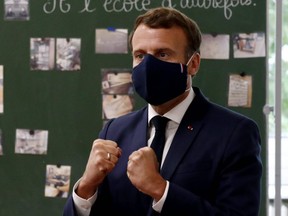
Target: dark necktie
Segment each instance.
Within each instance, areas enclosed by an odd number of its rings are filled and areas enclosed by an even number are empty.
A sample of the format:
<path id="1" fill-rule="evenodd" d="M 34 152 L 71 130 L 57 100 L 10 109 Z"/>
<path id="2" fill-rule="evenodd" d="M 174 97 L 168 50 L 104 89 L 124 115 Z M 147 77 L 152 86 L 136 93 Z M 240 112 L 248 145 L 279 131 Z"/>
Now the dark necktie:
<path id="1" fill-rule="evenodd" d="M 167 123 L 169 120 L 168 118 L 160 116 L 156 116 L 151 119 L 151 120 L 155 128 L 155 135 L 151 144 L 151 148 L 154 150 L 157 157 L 157 159 L 159 163 L 159 169 L 161 166 L 162 156 L 165 143 L 165 132 Z"/>

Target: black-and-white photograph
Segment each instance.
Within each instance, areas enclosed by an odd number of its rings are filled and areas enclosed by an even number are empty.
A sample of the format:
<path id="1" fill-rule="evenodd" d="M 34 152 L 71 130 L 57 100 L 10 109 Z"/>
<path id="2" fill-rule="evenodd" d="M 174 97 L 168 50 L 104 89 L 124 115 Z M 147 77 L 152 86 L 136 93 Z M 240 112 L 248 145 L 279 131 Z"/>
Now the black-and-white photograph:
<path id="1" fill-rule="evenodd" d="M 22 154 L 38 154 L 40 155 L 47 154 L 48 140 L 48 132 L 47 130 L 43 130 L 23 129 L 16 129 L 15 151 L 15 153 Z"/>
<path id="2" fill-rule="evenodd" d="M 55 39 L 53 38 L 30 38 L 30 69 L 33 70 L 50 70 L 54 69 L 55 61 Z"/>
<path id="3" fill-rule="evenodd" d="M 125 114 L 129 113 L 133 110 L 134 106 L 134 100 L 132 96 L 130 95 L 110 95 L 106 94 L 108 95 L 102 95 L 102 102 L 103 114 L 103 118 L 104 120 L 107 119 L 115 118 Z"/>
<path id="4" fill-rule="evenodd" d="M 210 34 L 203 34 L 202 37 L 202 43 L 200 47 L 201 57 L 201 58 L 206 59 L 229 59 L 229 54 L 230 48 L 229 43 L 230 45 L 230 36 L 225 34 L 220 34 L 216 35 Z"/>
<path id="5" fill-rule="evenodd" d="M 131 76 L 131 70 L 127 69 L 103 69 L 101 70 L 102 74 L 102 94 L 133 94 L 133 86 Z"/>
<path id="6" fill-rule="evenodd" d="M 57 38 L 56 43 L 56 69 L 62 71 L 71 71 L 80 70 L 81 68 L 80 52 L 81 50 L 81 39 L 75 38 Z"/>
<path id="7" fill-rule="evenodd" d="M 106 29 L 96 29 L 95 34 L 95 46 L 96 44 L 95 52 L 98 53 L 106 54 L 111 53 L 128 53 L 128 30 L 126 29 L 120 29 L 108 28 Z"/>
<path id="8" fill-rule="evenodd" d="M 30 19 L 29 10 L 29 0 L 4 0 L 4 20 L 28 20 Z"/>
<path id="9" fill-rule="evenodd" d="M 248 33 L 242 33 L 234 34 L 232 38 L 233 38 L 233 42 L 234 58 L 246 58 L 261 57 L 265 57 L 266 55 L 266 50 L 265 33 L 258 32 L 260 33 L 252 33 L 246 34 Z"/>
<path id="10" fill-rule="evenodd" d="M 45 191 L 44 193 L 45 197 L 55 197 L 64 198 L 68 197 L 69 190 L 70 184 L 71 166 L 57 165 L 46 165 L 46 174 Z"/>

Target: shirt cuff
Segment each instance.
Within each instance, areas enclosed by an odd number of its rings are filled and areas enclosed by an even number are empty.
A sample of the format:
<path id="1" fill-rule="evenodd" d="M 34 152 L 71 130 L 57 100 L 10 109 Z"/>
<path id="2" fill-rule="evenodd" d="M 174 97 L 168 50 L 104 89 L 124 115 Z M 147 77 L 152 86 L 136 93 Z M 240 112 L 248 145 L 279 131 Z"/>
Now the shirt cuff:
<path id="1" fill-rule="evenodd" d="M 82 198 L 77 195 L 75 191 L 77 188 L 81 179 L 79 179 L 75 184 L 73 188 L 73 190 L 72 195 L 76 210 L 78 215 L 81 216 L 89 216 L 91 209 L 92 205 L 93 205 L 97 198 L 97 190 L 94 195 L 88 199 L 87 200 Z"/>
<path id="2" fill-rule="evenodd" d="M 163 206 L 167 197 L 169 186 L 169 181 L 166 181 L 166 185 L 164 193 L 160 200 L 157 202 L 156 203 L 154 199 L 153 202 L 152 207 L 156 212 L 161 213 Z"/>

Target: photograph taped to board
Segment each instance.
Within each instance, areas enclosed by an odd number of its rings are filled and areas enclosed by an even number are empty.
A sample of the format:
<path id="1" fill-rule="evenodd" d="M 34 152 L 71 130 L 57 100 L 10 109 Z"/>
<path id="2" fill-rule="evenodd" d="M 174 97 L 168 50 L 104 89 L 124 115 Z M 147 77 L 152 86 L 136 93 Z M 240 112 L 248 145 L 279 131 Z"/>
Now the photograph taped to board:
<path id="1" fill-rule="evenodd" d="M 71 166 L 57 165 L 47 165 L 46 168 L 46 172 L 45 193 L 45 197 L 57 197 L 64 198 L 68 197 L 69 187 L 70 189 L 70 184 Z"/>
<path id="2" fill-rule="evenodd" d="M 258 32 L 256 33 L 248 33 L 250 34 L 242 33 L 234 34 L 232 38 L 233 38 L 233 42 L 234 58 L 246 58 L 261 57 L 265 57 L 266 55 L 265 33 Z"/>
<path id="3" fill-rule="evenodd" d="M 128 52 L 128 29 L 122 29 L 108 28 L 106 29 L 96 29 L 95 32 L 95 52 L 104 54 L 110 53 L 108 54 L 115 53 L 120 53 L 127 54 Z"/>
<path id="4" fill-rule="evenodd" d="M 48 140 L 48 131 L 46 130 L 42 130 L 22 129 L 16 129 L 16 130 L 15 153 L 22 154 L 38 154 L 40 155 L 47 154 Z"/>
<path id="5" fill-rule="evenodd" d="M 103 69 L 101 70 L 102 74 L 102 94 L 133 94 L 133 87 L 131 75 L 131 70 L 129 69 Z"/>
<path id="6" fill-rule="evenodd" d="M 5 0 L 4 3 L 4 20 L 29 20 L 30 17 L 29 12 L 29 1 L 27 0 Z"/>

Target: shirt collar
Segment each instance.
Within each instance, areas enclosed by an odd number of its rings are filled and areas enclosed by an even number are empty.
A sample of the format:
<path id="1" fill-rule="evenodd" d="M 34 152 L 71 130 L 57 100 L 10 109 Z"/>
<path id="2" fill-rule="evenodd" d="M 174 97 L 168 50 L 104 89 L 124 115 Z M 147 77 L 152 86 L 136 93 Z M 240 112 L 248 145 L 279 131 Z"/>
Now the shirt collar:
<path id="1" fill-rule="evenodd" d="M 164 116 L 177 123 L 180 124 L 181 121 L 185 113 L 192 101 L 195 96 L 195 94 L 193 90 L 193 88 L 191 88 L 187 97 L 180 103 L 172 109 L 163 115 Z M 157 115 L 159 115 L 152 107 L 149 103 L 148 106 L 148 124 L 152 118 Z"/>

